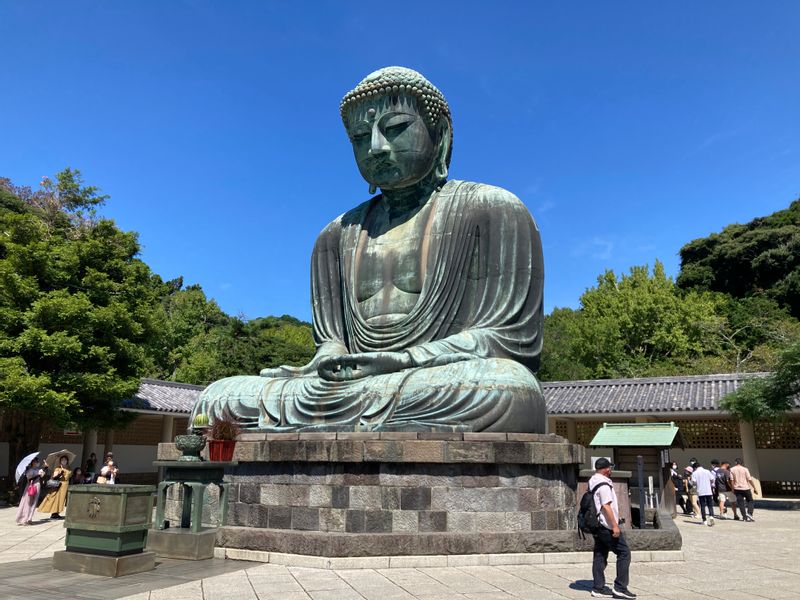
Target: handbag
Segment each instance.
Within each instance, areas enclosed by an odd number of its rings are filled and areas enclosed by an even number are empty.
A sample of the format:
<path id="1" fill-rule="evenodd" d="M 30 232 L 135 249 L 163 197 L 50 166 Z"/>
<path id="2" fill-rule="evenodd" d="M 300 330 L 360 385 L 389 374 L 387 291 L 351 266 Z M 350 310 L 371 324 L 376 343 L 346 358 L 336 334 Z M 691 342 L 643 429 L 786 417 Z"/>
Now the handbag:
<path id="1" fill-rule="evenodd" d="M 36 486 L 32 483 L 30 483 L 27 487 L 26 492 L 29 497 L 33 497 L 37 496 L 37 491 Z"/>
<path id="2" fill-rule="evenodd" d="M 95 483 L 100 484 L 107 484 L 107 478 L 104 476 L 98 476 L 95 481 Z"/>
<path id="3" fill-rule="evenodd" d="M 46 485 L 47 490 L 55 490 L 59 489 L 62 483 L 61 481 L 54 479 L 48 479 L 45 485 Z"/>

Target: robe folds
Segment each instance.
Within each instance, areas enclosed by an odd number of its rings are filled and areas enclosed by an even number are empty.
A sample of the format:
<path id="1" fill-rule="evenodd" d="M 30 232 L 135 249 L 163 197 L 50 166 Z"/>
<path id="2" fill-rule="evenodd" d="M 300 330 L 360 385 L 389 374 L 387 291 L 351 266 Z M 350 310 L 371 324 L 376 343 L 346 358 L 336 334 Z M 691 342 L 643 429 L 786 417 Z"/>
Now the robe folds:
<path id="1" fill-rule="evenodd" d="M 413 430 L 544 432 L 545 411 L 542 393 L 536 377 L 542 343 L 543 305 L 543 263 L 539 231 L 527 209 L 513 194 L 499 188 L 471 182 L 449 181 L 432 199 L 421 247 L 422 289 L 415 306 L 407 315 L 390 323 L 370 323 L 361 315 L 356 295 L 359 262 L 368 230 L 370 211 L 383 209 L 380 195 L 337 218 L 319 235 L 312 254 L 311 279 L 313 327 L 318 357 L 375 352 L 408 352 L 414 366 L 397 372 L 342 382 L 324 380 L 313 370 L 296 377 L 235 376 L 216 381 L 203 391 L 192 412 L 208 414 L 212 421 L 230 414 L 246 428 L 274 431 L 299 430 Z"/>

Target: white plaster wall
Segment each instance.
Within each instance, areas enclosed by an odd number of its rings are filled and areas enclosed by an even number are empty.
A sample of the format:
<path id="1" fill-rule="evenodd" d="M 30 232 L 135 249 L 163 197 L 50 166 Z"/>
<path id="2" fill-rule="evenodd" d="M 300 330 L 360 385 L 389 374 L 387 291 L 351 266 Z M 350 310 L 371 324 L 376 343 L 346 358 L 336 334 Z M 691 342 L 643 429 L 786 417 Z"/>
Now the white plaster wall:
<path id="1" fill-rule="evenodd" d="M 157 446 L 135 445 L 128 445 L 114 444 L 113 450 L 115 459 L 119 464 L 122 476 L 126 473 L 147 473 L 156 472 L 157 470 L 152 463 L 156 460 L 157 454 Z"/>
<path id="2" fill-rule="evenodd" d="M 800 449 L 783 450 L 763 449 L 757 449 L 757 457 L 759 464 L 761 479 L 769 481 L 800 481 Z"/>

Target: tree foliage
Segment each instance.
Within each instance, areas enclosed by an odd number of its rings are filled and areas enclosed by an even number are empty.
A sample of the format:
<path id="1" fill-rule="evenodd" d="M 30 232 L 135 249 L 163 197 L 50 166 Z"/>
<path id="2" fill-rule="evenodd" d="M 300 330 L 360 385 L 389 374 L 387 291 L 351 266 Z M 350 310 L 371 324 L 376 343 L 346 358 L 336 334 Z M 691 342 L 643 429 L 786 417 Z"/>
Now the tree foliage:
<path id="1" fill-rule="evenodd" d="M 560 311 L 549 316 L 545 323 L 545 354 L 543 358 L 543 376 L 561 378 L 565 375 L 576 374 L 590 378 L 611 378 L 674 374 L 684 372 L 697 360 L 719 351 L 716 344 L 708 339 L 707 331 L 717 326 L 716 301 L 711 294 L 683 293 L 665 273 L 662 263 L 656 261 L 652 274 L 647 266 L 633 267 L 628 274 L 617 276 L 610 270 L 599 277 L 597 286 L 586 291 L 581 298 L 581 308 L 577 311 Z M 556 338 L 554 348 L 548 348 L 552 337 Z"/>
<path id="2" fill-rule="evenodd" d="M 746 224 L 735 224 L 725 227 L 721 232 L 691 241 L 680 250 L 681 271 L 676 281 L 681 288 L 722 292 L 736 298 L 743 298 L 756 295 L 764 295 L 786 308 L 796 318 L 800 318 L 800 198 L 787 208 L 768 216 L 755 219 Z"/>
<path id="3" fill-rule="evenodd" d="M 152 377 L 204 385 L 226 376 L 244 374 L 257 374 L 261 369 L 285 364 L 300 365 L 309 362 L 315 353 L 310 325 L 289 316 L 259 318 L 250 320 L 225 314 L 214 301 L 207 298 L 200 286 L 191 286 L 181 289 L 178 281 L 178 289 L 173 289 L 163 298 L 159 311 L 161 338 L 150 373 Z"/>
<path id="4" fill-rule="evenodd" d="M 137 390 L 140 376 L 148 363 L 148 350 L 156 333 L 153 308 L 157 300 L 160 281 L 138 257 L 139 247 L 135 234 L 120 231 L 111 221 L 97 218 L 95 210 L 105 199 L 94 187 L 84 186 L 79 172 L 67 168 L 52 180 L 44 178 L 38 191 L 13 186 L 9 180 L 0 180 L 0 409 L 4 429 L 12 436 L 12 444 L 38 444 L 37 432 L 44 420 L 59 427 L 72 422 L 85 426 L 111 426 L 121 418 L 118 407 Z"/>
<path id="5" fill-rule="evenodd" d="M 723 409 L 728 411 L 741 420 L 752 422 L 762 419 L 779 419 L 793 406 L 795 401 L 800 395 L 800 342 L 796 342 L 781 353 L 778 363 L 773 373 L 763 378 L 754 378 L 746 382 L 736 391 L 722 399 L 720 404 Z"/>

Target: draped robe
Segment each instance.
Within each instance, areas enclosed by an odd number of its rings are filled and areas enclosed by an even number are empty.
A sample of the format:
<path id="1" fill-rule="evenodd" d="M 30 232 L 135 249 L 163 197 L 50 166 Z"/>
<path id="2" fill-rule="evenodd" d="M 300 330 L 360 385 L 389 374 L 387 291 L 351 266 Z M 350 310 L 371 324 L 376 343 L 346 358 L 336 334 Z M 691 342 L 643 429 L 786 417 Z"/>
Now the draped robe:
<path id="1" fill-rule="evenodd" d="M 380 195 L 349 211 L 328 225 L 318 237 L 312 256 L 312 308 L 317 357 L 374 352 L 408 352 L 414 367 L 391 373 L 342 382 L 322 379 L 316 372 L 294 377 L 235 376 L 215 382 L 203 391 L 192 413 L 207 413 L 212 421 L 228 413 L 246 428 L 265 430 L 412 430 L 542 432 L 545 426 L 545 410 L 541 389 L 534 374 L 538 367 L 542 341 L 543 264 L 539 231 L 526 207 L 512 194 L 499 188 L 470 182 L 450 181 L 433 197 L 421 249 L 422 288 L 415 307 L 401 319 L 386 323 L 369 322 L 361 315 L 356 294 L 358 266 L 371 211 L 382 209 Z"/>

